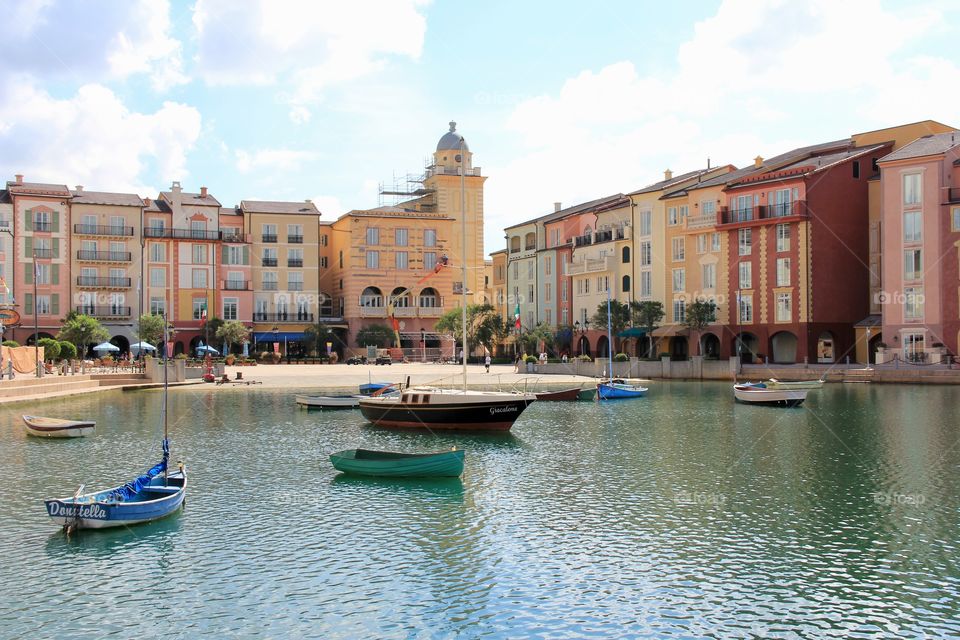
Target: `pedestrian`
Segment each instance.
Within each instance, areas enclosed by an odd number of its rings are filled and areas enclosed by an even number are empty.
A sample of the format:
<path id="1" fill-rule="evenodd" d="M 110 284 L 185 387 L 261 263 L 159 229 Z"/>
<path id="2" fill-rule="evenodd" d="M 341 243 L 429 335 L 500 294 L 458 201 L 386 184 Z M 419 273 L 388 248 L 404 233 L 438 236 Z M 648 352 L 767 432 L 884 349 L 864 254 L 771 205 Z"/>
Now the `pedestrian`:
<path id="1" fill-rule="evenodd" d="M 515 361 L 515 373 L 519 373 L 520 369 L 520 364 L 523 358 L 523 355 L 518 353 L 518 354 Z"/>
<path id="2" fill-rule="evenodd" d="M 462 348 L 459 353 L 459 363 L 462 364 L 464 363 L 464 352 Z"/>
<path id="3" fill-rule="evenodd" d="M 489 354 L 487 354 L 485 358 L 485 365 L 486 373 L 489 373 L 490 369 L 491 362 L 491 358 Z"/>

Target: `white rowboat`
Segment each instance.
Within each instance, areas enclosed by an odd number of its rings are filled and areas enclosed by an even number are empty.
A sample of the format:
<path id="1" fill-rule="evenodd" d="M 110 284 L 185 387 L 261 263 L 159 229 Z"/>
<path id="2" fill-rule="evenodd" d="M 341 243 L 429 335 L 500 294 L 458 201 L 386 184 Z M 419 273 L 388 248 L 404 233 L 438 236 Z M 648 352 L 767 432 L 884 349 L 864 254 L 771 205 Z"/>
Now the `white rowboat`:
<path id="1" fill-rule="evenodd" d="M 22 416 L 27 432 L 31 436 L 54 438 L 69 438 L 82 437 L 92 434 L 95 428 L 95 421 L 78 421 L 27 415 Z"/>
<path id="2" fill-rule="evenodd" d="M 766 388 L 771 389 L 796 390 L 802 389 L 811 390 L 821 389 L 824 383 L 824 379 L 801 381 L 782 381 L 772 378 L 763 383 Z"/>
<path id="3" fill-rule="evenodd" d="M 368 396 L 356 395 L 334 396 L 318 396 L 296 395 L 295 400 L 298 405 L 311 409 L 346 409 L 358 407 L 361 399 L 369 398 Z"/>
<path id="4" fill-rule="evenodd" d="M 771 389 L 750 384 L 739 384 L 734 386 L 735 399 L 740 402 L 750 404 L 794 407 L 800 405 L 806 398 L 808 390 L 804 389 L 793 390 Z"/>

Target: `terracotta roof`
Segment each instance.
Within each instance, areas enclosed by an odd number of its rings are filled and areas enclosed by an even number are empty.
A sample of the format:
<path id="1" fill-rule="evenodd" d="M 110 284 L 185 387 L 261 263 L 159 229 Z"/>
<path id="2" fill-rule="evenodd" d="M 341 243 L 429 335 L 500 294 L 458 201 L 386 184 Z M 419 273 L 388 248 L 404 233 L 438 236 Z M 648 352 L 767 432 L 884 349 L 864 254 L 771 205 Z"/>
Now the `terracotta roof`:
<path id="1" fill-rule="evenodd" d="M 72 204 L 91 204 L 112 205 L 142 207 L 144 203 L 141 198 L 135 194 L 124 193 L 85 191 L 72 191 L 73 196 Z"/>
<path id="2" fill-rule="evenodd" d="M 319 216 L 321 213 L 312 202 L 268 201 L 262 201 L 242 200 L 239 207 L 243 212 L 257 213 L 290 214 L 314 215 Z"/>
<path id="3" fill-rule="evenodd" d="M 552 222 L 568 216 L 597 210 L 610 208 L 621 200 L 623 205 L 629 204 L 629 200 L 622 192 L 618 194 L 607 196 L 572 206 L 519 223 L 505 228 L 505 230 L 514 228 L 538 222 L 545 223 Z"/>
<path id="4" fill-rule="evenodd" d="M 72 195 L 70 191 L 65 185 L 59 184 L 37 183 L 22 182 L 20 183 L 8 181 L 7 186 L 9 192 L 15 195 L 22 194 L 49 195 L 68 198 Z"/>
<path id="5" fill-rule="evenodd" d="M 171 210 L 167 202 L 159 200 L 152 200 L 144 209 L 145 212 L 162 213 L 171 213 Z"/>
<path id="6" fill-rule="evenodd" d="M 927 135 L 920 138 L 881 158 L 878 162 L 886 162 L 896 160 L 915 158 L 941 154 L 955 147 L 960 146 L 960 132 L 955 131 L 946 133 Z"/>
<path id="7" fill-rule="evenodd" d="M 9 192 L 5 190 L 0 190 L 0 204 L 7 203 L 12 203 Z"/>
<path id="8" fill-rule="evenodd" d="M 716 167 L 708 169 L 700 169 L 680 174 L 647 186 L 635 191 L 629 193 L 628 195 L 635 195 L 663 190 L 696 177 L 696 176 L 716 170 Z"/>
<path id="9" fill-rule="evenodd" d="M 180 194 L 182 204 L 195 204 L 207 206 L 215 206 L 220 207 L 221 203 L 208 192 L 207 196 L 205 197 L 198 193 L 182 192 Z M 159 194 L 164 198 L 171 201 L 173 200 L 173 193 L 170 191 L 163 191 Z"/>

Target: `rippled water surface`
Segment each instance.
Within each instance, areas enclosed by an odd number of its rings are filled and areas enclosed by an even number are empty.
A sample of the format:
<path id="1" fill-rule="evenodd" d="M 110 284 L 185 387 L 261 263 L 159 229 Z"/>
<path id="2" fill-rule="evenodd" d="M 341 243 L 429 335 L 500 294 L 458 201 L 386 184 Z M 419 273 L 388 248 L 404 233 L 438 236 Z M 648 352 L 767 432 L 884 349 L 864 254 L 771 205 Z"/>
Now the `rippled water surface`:
<path id="1" fill-rule="evenodd" d="M 288 391 L 183 389 L 171 393 L 173 458 L 184 457 L 192 479 L 184 512 L 157 523 L 66 538 L 46 517 L 41 499 L 119 483 L 158 460 L 158 392 L 108 393 L 32 405 L 33 413 L 97 418 L 96 435 L 66 442 L 25 437 L 16 409 L 0 408 L 0 473 L 4 516 L 0 529 L 0 637 L 374 637 L 378 638 L 529 637 L 940 637 L 960 635 L 960 425 L 955 388 L 835 384 L 812 396 L 805 408 L 786 410 L 733 405 L 729 384 L 653 383 L 650 398 L 609 403 L 536 403 L 506 436 L 430 436 L 381 430 L 366 424 L 358 412 L 306 412 L 296 408 Z M 325 458 L 331 451 L 359 447 L 414 451 L 454 446 L 468 450 L 465 475 L 456 481 L 355 480 L 338 476 Z"/>

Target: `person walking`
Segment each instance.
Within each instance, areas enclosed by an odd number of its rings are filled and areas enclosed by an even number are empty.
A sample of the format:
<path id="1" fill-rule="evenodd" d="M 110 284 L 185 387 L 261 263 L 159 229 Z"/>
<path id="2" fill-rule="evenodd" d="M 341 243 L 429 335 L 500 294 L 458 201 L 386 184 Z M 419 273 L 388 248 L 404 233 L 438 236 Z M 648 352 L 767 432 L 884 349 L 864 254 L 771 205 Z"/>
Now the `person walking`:
<path id="1" fill-rule="evenodd" d="M 491 362 L 491 358 L 489 354 L 487 354 L 485 358 L 485 365 L 486 373 L 489 373 L 490 369 Z"/>

